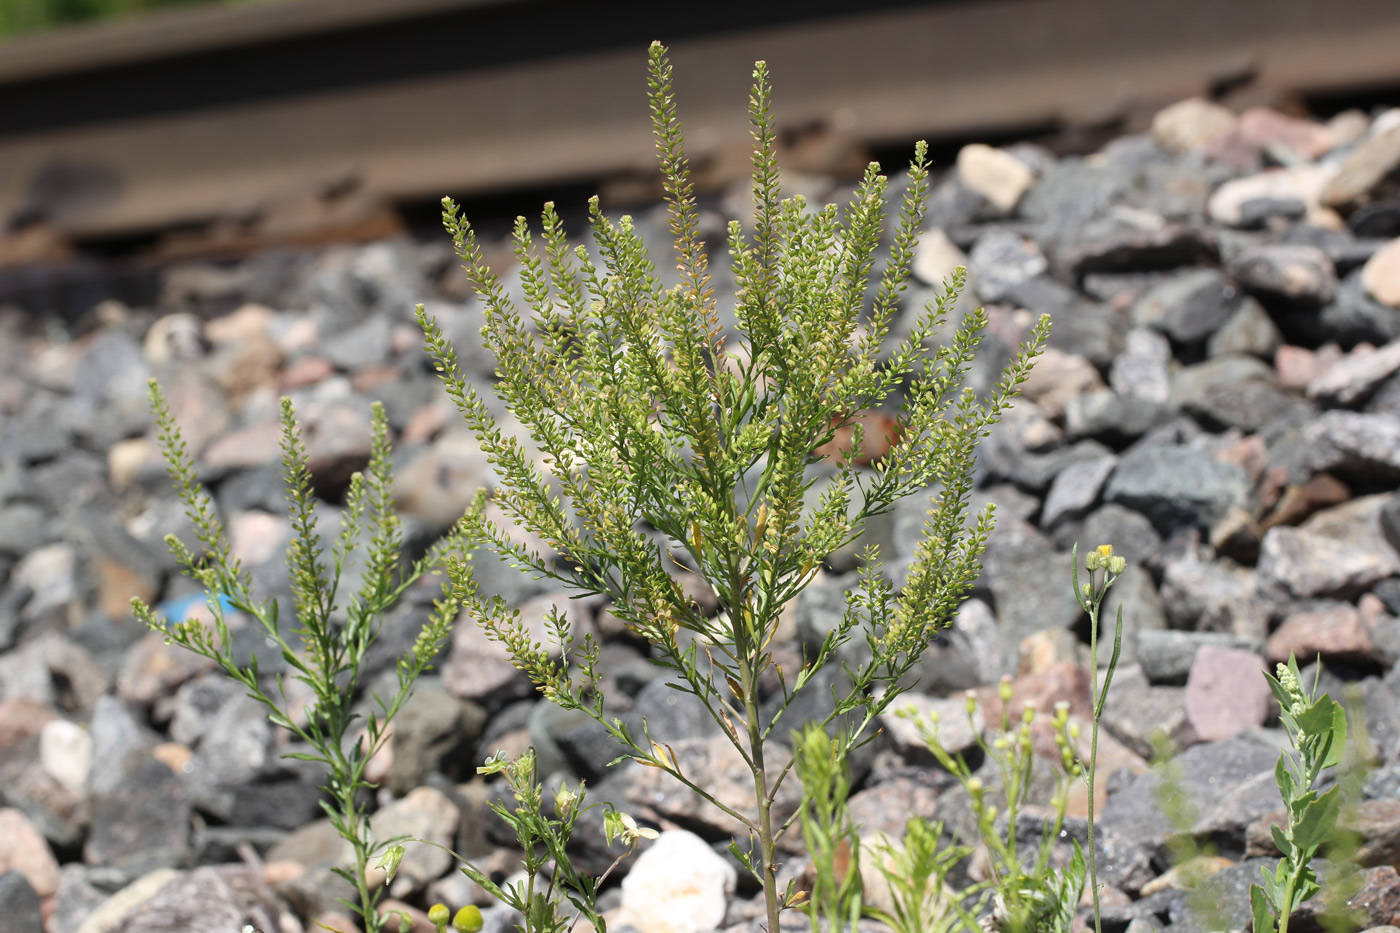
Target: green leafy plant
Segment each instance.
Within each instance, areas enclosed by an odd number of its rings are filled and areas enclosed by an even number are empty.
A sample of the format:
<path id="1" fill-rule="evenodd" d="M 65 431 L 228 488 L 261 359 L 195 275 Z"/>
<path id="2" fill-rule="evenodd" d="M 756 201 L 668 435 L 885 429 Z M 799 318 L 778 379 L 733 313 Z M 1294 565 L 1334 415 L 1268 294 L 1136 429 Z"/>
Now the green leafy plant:
<path id="1" fill-rule="evenodd" d="M 452 534 L 425 558 L 404 567 L 400 559 L 402 531 L 393 507 L 388 423 L 381 405 L 372 407 L 372 454 L 366 471 L 351 477 L 338 537 L 328 553 L 317 529 L 309 466 L 291 401 L 282 401 L 283 459 L 294 535 L 287 551 L 298 627 L 284 633 L 276 600 L 257 601 L 249 577 L 233 555 L 209 493 L 199 485 L 193 461 L 158 384 L 151 382 L 150 393 L 158 439 L 204 553 L 194 554 L 173 535 L 166 539 L 177 561 L 209 594 L 210 626 L 197 618 L 171 625 L 140 600 L 132 601 L 136 616 L 171 642 L 210 659 L 268 709 L 270 721 L 286 729 L 313 750 L 288 756 L 327 766 L 329 802 L 321 803 L 337 832 L 352 846 L 356 867 L 332 869 L 356 889 L 358 902 L 347 904 L 373 933 L 389 922 L 376 909 L 384 887 L 370 884 L 372 866 L 383 871 L 388 884 L 405 856 L 407 837 L 373 840 L 362 794 L 375 786 L 365 778 L 366 767 L 389 735 L 389 725 L 447 639 L 461 605 L 449 590 L 435 605 L 411 649 L 397 662 L 397 690 L 387 701 L 375 696 L 361 736 L 352 704 L 362 685 L 368 651 L 377 638 L 382 617 L 415 582 L 439 565 L 456 539 Z M 578 816 L 588 808 L 584 785 L 556 789 L 553 818 L 543 815 L 543 787 L 537 782 L 533 751 L 511 761 L 498 754 L 477 771 L 504 776 L 517 804 L 513 809 L 496 802 L 492 808 L 515 831 L 524 854 L 525 884 L 502 886 L 454 852 L 469 877 L 525 917 L 525 933 L 564 933 L 584 917 L 601 933 L 607 930 L 594 905 L 598 888 L 641 839 L 657 835 L 608 805 L 604 823 L 608 844 L 619 838 L 626 848 L 599 879 L 576 872 L 564 852 Z M 226 606 L 254 619 L 315 699 L 300 717 L 292 711 L 280 673 L 269 680 L 260 671 L 256 654 L 244 660 L 234 653 Z M 340 617 L 337 601 L 341 580 L 367 528 L 370 534 L 362 582 Z M 460 933 L 480 930 L 480 911 L 468 905 L 451 918 Z M 565 900 L 576 909 L 571 924 L 559 912 Z"/>
<path id="2" fill-rule="evenodd" d="M 1017 837 L 1018 817 L 1029 795 L 1034 759 L 1032 731 L 1037 711 L 1027 703 L 1013 728 L 1009 706 L 1014 694 L 1010 679 L 1005 677 L 997 688 L 1002 710 L 999 729 L 988 743 L 977 720 L 978 706 L 975 691 L 967 693 L 966 714 L 976 743 L 999 779 L 1004 809 L 988 801 L 985 781 L 973 773 L 963 756 L 950 752 L 941 741 L 937 711 L 916 724 L 937 761 L 959 779 L 970 796 L 979 838 L 988 856 L 990 875 L 985 887 L 992 904 L 990 928 L 1009 933 L 1068 932 L 1087 877 L 1093 878 L 1095 923 L 1099 924 L 1093 814 L 1098 725 L 1121 650 L 1122 608 L 1118 610 L 1112 654 L 1100 687 L 1097 661 L 1099 616 L 1108 589 L 1126 569 L 1126 559 L 1114 556 L 1112 546 L 1104 545 L 1091 552 L 1084 564 L 1090 579 L 1080 583 L 1077 545 L 1072 552 L 1071 582 L 1081 606 L 1090 615 L 1093 721 L 1088 762 L 1077 757 L 1078 725 L 1070 722 L 1068 703 L 1056 703 L 1052 725 L 1058 756 L 1050 818 L 1042 826 L 1039 846 L 1032 857 L 1020 851 Z M 1077 840 L 1073 841 L 1074 853 L 1066 870 L 1057 869 L 1051 864 L 1052 849 L 1064 823 L 1070 788 L 1074 779 L 1082 779 L 1088 787 L 1088 862 Z M 1006 832 L 999 830 L 998 816 L 1005 820 Z M 962 896 L 975 894 L 976 885 Z"/>
<path id="3" fill-rule="evenodd" d="M 753 234 L 730 224 L 728 242 L 735 284 L 732 334 L 722 324 L 674 102 L 666 51 L 657 43 L 650 50 L 651 109 L 674 243 L 678 285 L 663 287 L 631 218 L 611 219 L 592 201 L 589 220 L 598 258 L 570 246 L 554 206 L 543 209 L 542 251 L 523 217 L 513 235 L 528 315 L 523 316 L 485 260 L 474 230 L 451 201 L 445 201 L 445 223 L 486 310 L 482 340 L 498 361 L 496 391 L 530 435 L 539 459 L 499 426 L 435 321 L 418 309 L 428 348 L 453 398 L 500 476 L 496 497 L 506 524 L 474 511 L 462 523 L 468 539 L 575 593 L 610 599 L 612 612 L 651 646 L 652 657 L 713 716 L 754 777 L 753 809 L 745 812 L 720 802 L 644 724 L 640 736 L 604 709 L 595 640 L 578 641 L 558 609 L 548 617 L 548 644 L 541 644 L 504 600 L 482 593 L 465 559 L 448 564 L 456 596 L 554 703 L 591 714 L 620 746 L 622 756 L 666 772 L 740 824 L 750 841 L 731 849 L 762 885 L 768 928 L 777 929 L 780 910 L 803 899 L 793 886 L 779 891 L 777 841 L 799 816 L 773 812 L 777 792 L 792 767 L 770 744 L 792 702 L 846 641 L 862 632 L 871 651 L 819 724 L 851 720 L 842 745 L 857 745 L 973 583 L 994 516 L 990 507 L 968 522 L 975 446 L 1009 405 L 1046 338 L 1049 318 L 1042 318 L 994 388 L 980 401 L 965 383 L 987 315 L 971 312 L 941 346 L 934 339 L 965 280 L 958 272 L 887 358 L 879 353 L 906 285 L 929 188 L 925 145 L 918 145 L 884 270 L 876 272 L 888 180 L 871 166 L 844 212 L 780 197 L 767 67 L 756 65 L 749 112 L 755 141 Z M 842 621 L 797 671 L 782 671 L 772 651 L 782 609 L 812 581 L 825 559 L 903 497 L 932 492 L 928 519 L 900 594 L 882 577 L 877 550 L 866 549 L 861 584 L 850 593 Z M 898 409 L 899 430 L 867 448 L 857 416 L 887 403 Z M 719 601 L 715 617 L 685 596 L 671 569 L 698 574 Z M 536 534 L 555 554 L 539 553 L 517 542 L 509 523 Z M 776 679 L 781 696 L 769 714 L 760 709 L 764 678 Z M 849 430 L 837 456 L 818 453 Z"/>
<path id="4" fill-rule="evenodd" d="M 802 838 L 812 863 L 812 885 L 806 906 L 814 933 L 819 933 L 824 918 L 829 933 L 841 933 L 855 929 L 862 914 L 862 891 L 860 869 L 860 841 L 846 805 L 851 787 L 851 775 L 845 752 L 848 743 L 840 738 L 831 738 L 819 723 L 808 723 L 801 731 L 793 733 L 794 769 L 804 791 L 799 811 Z"/>
<path id="5" fill-rule="evenodd" d="M 499 801 L 491 803 L 492 810 L 515 831 L 523 853 L 525 882 L 500 886 L 486 874 L 466 860 L 461 870 L 486 891 L 525 917 L 524 933 L 563 933 L 574 928 L 580 919 L 587 919 L 598 933 L 606 933 L 606 925 L 595 904 L 599 888 L 643 838 L 657 839 L 657 831 L 638 826 L 633 818 L 608 804 L 604 816 L 604 833 L 609 846 L 618 838 L 626 848 L 597 879 L 576 871 L 566 851 L 579 816 L 599 804 L 586 804 L 587 791 L 582 781 L 572 789 L 562 782 L 553 797 L 554 817 L 544 816 L 544 787 L 538 780 L 535 754 L 532 749 L 513 761 L 498 753 L 477 770 L 485 775 L 503 773 L 517 805 L 510 807 Z M 567 900 L 575 910 L 571 921 L 561 910 L 561 902 Z"/>
<path id="6" fill-rule="evenodd" d="M 800 812 L 803 841 L 812 863 L 812 888 L 806 905 L 813 933 L 840 933 L 857 930 L 861 916 L 875 917 L 899 933 L 946 933 L 962 921 L 969 930 L 975 919 L 960 905 L 964 893 L 950 891 L 944 882 L 950 870 L 973 851 L 970 847 L 958 845 L 941 846 L 943 823 L 912 816 L 900 841 L 878 836 L 869 844 L 863 843 L 846 807 L 852 781 L 843 739 L 830 737 L 817 723 L 810 723 L 794 734 L 795 770 L 804 790 Z M 886 910 L 864 900 L 861 866 L 867 849 L 888 890 L 890 907 Z"/>
<path id="7" fill-rule="evenodd" d="M 160 387 L 152 380 L 150 396 L 158 440 L 203 552 L 195 553 L 172 534 L 165 539 L 180 567 L 206 590 L 212 625 L 197 618 L 170 624 L 139 599 L 132 600 L 136 617 L 171 642 L 209 659 L 267 709 L 270 722 L 290 732 L 311 751 L 292 752 L 288 757 L 322 763 L 329 771 L 322 806 L 336 830 L 353 847 L 354 869 L 332 869 L 356 889 L 358 900 L 346 905 L 362 917 L 367 933 L 378 933 L 384 922 L 376 908 L 384 888 L 369 882 L 371 863 L 378 858 L 382 867 L 392 868 L 403 855 L 399 839 L 373 840 L 363 794 L 374 787 L 365 777 L 367 764 L 387 739 L 389 725 L 447 639 L 460 606 L 450 589 L 437 601 L 410 649 L 397 662 L 397 690 L 388 698 L 372 697 L 372 707 L 362 726 L 351 708 L 363 685 L 367 654 L 378 636 L 383 615 L 422 576 L 437 567 L 453 536 L 424 558 L 405 566 L 401 560 L 402 528 L 393 506 L 388 422 L 381 405 L 372 411 L 372 451 L 367 470 L 351 477 L 338 536 L 328 550 L 318 530 L 310 467 L 291 401 L 282 402 L 282 449 L 293 535 L 287 553 L 295 613 L 294 628 L 282 622 L 278 601 L 256 599 L 250 577 L 234 556 L 210 494 L 199 484 L 195 465 Z M 225 606 L 251 617 L 313 698 L 301 713 L 287 697 L 282 674 L 265 677 L 255 654 L 247 658 L 236 656 Z M 367 530 L 369 535 L 360 584 L 340 613 L 340 583 Z"/>
<path id="8" fill-rule="evenodd" d="M 1311 862 L 1335 830 L 1342 801 L 1340 786 L 1335 785 L 1320 794 L 1314 787 L 1322 771 L 1342 762 L 1347 740 L 1347 720 L 1344 708 L 1326 694 L 1316 696 L 1316 678 L 1310 690 L 1304 690 L 1295 657 L 1290 655 L 1288 662 L 1277 666 L 1276 676 L 1264 673 L 1280 706 L 1280 718 L 1290 741 L 1291 751 L 1280 755 L 1274 774 L 1286 809 L 1286 825 L 1272 827 L 1273 842 L 1283 856 L 1274 871 L 1263 870 L 1264 885 L 1250 886 L 1250 903 L 1255 933 L 1268 931 L 1287 932 L 1292 911 L 1317 893 L 1320 887 Z"/>
<path id="9" fill-rule="evenodd" d="M 883 922 L 898 933 L 949 933 L 954 930 L 976 930 L 976 919 L 962 902 L 971 893 L 949 889 L 946 880 L 952 869 L 972 852 L 971 847 L 959 845 L 941 845 L 944 827 L 941 822 L 913 816 L 906 824 L 906 830 L 898 845 L 887 839 L 880 839 L 871 847 L 877 869 L 885 881 L 892 905 L 888 910 L 867 906 L 864 913 Z"/>
<path id="10" fill-rule="evenodd" d="M 959 779 L 970 797 L 978 835 L 987 857 L 989 876 L 985 882 L 964 892 L 964 897 L 983 892 L 982 905 L 991 900 L 990 929 L 1007 933 L 1067 933 L 1082 892 L 1087 868 L 1077 839 L 1070 867 L 1062 872 L 1051 863 L 1053 848 L 1063 826 L 1072 779 L 1081 774 L 1072 748 L 1079 731 L 1069 720 L 1068 703 L 1057 703 L 1053 721 L 1055 741 L 1059 750 L 1050 815 L 1042 827 L 1039 844 L 1033 854 L 1022 853 L 1017 835 L 1018 818 L 1028 799 L 1034 762 L 1032 727 L 1038 713 L 1027 703 L 1013 726 L 1010 710 L 1013 689 L 1008 677 L 997 686 L 1001 707 L 1001 721 L 990 742 L 981 733 L 976 692 L 968 691 L 964 709 L 976 743 L 999 782 L 1001 807 L 990 799 L 986 782 L 974 773 L 963 756 L 950 751 L 941 741 L 941 720 L 936 711 L 916 723 L 936 760 Z M 1001 831 L 999 819 L 1004 820 L 1006 829 Z"/>

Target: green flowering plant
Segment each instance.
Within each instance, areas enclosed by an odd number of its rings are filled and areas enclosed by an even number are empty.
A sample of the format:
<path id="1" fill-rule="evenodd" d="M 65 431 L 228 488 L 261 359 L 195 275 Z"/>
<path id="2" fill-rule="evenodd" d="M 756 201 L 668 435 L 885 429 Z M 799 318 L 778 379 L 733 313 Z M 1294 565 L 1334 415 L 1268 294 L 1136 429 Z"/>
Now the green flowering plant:
<path id="1" fill-rule="evenodd" d="M 908 281 L 928 193 L 927 146 L 918 144 L 884 268 L 877 262 L 889 181 L 871 165 L 847 207 L 810 208 L 801 197 L 781 199 L 767 67 L 756 64 L 749 113 L 754 135 L 754 229 L 729 225 L 728 246 L 734 280 L 733 328 L 725 328 L 716 296 L 663 46 L 650 49 L 650 104 L 674 244 L 678 284 L 665 288 L 631 218 L 610 219 L 593 199 L 589 219 L 596 252 L 571 247 L 553 204 L 544 206 L 541 247 L 523 217 L 513 235 L 526 314 L 486 263 L 475 230 L 448 199 L 443 218 L 484 308 L 483 344 L 497 359 L 495 391 L 529 435 L 537 456 L 500 424 L 465 373 L 441 328 L 419 307 L 427 347 L 451 395 L 500 477 L 495 496 L 505 521 L 474 511 L 463 520 L 468 539 L 574 594 L 604 597 L 612 613 L 650 646 L 651 658 L 707 710 L 753 775 L 753 808 L 747 812 L 719 800 L 644 722 L 639 735 L 605 708 L 598 667 L 600 647 L 590 635 L 578 640 L 563 611 L 549 613 L 546 639 L 536 638 L 505 600 L 482 593 L 466 559 L 449 562 L 455 595 L 551 701 L 592 715 L 619 746 L 620 757 L 660 769 L 739 823 L 749 842 L 730 849 L 762 886 L 767 927 L 777 930 L 780 911 L 806 899 L 793 885 L 779 890 L 777 842 L 799 817 L 775 811 L 775 799 L 792 766 L 772 741 L 794 700 L 848 640 L 862 633 L 871 652 L 818 724 L 851 721 L 841 752 L 865 740 L 869 725 L 894 701 L 933 633 L 945 625 L 976 577 L 994 512 L 968 515 L 976 447 L 1014 398 L 1048 335 L 1048 318 L 1040 318 L 996 385 L 980 399 L 965 382 L 988 318 L 982 309 L 969 313 L 942 344 L 934 341 L 965 282 L 961 270 L 910 324 L 908 335 L 888 356 L 881 352 Z M 815 578 L 827 556 L 858 539 L 870 518 L 890 512 L 900 498 L 932 491 L 930 509 L 901 593 L 883 577 L 878 550 L 866 548 L 860 585 L 848 593 L 844 618 L 796 670 L 783 670 L 773 650 L 782 610 Z M 889 403 L 898 409 L 898 428 L 867 446 L 858 415 Z M 672 571 L 697 574 L 719 602 L 715 616 L 687 596 Z M 511 526 L 524 527 L 548 546 L 542 553 L 520 543 Z M 762 710 L 764 681 L 776 683 L 776 706 Z"/>
<path id="2" fill-rule="evenodd" d="M 1280 755 L 1274 775 L 1286 809 L 1285 826 L 1271 826 L 1273 842 L 1283 856 L 1273 872 L 1263 869 L 1263 885 L 1250 886 L 1250 904 L 1255 933 L 1267 931 L 1287 932 L 1292 911 L 1317 893 L 1319 885 L 1312 861 L 1334 832 L 1343 801 L 1340 784 L 1320 793 L 1314 787 L 1323 771 L 1342 763 L 1347 741 L 1347 719 L 1344 707 L 1326 694 L 1317 697 L 1317 678 L 1310 689 L 1304 689 L 1296 660 L 1291 654 L 1287 663 L 1278 665 L 1275 675 L 1264 673 L 1280 706 L 1280 719 L 1289 739 L 1291 750 Z"/>
<path id="3" fill-rule="evenodd" d="M 989 861 L 990 876 L 984 886 L 975 885 L 961 894 L 967 899 L 982 890 L 991 903 L 988 928 L 1007 933 L 1069 932 L 1087 877 L 1093 879 L 1095 924 L 1100 925 L 1093 813 L 1099 723 L 1121 651 L 1122 607 L 1118 609 L 1112 653 L 1100 683 L 1097 659 L 1101 607 L 1109 588 L 1127 568 L 1126 559 L 1115 555 L 1111 545 L 1098 546 L 1084 561 L 1089 578 L 1080 583 L 1077 544 L 1071 555 L 1071 583 L 1081 607 L 1090 617 L 1092 729 L 1088 761 L 1078 757 L 1079 724 L 1070 721 L 1068 702 L 1056 703 L 1051 726 L 1057 753 L 1054 790 L 1050 803 L 1051 814 L 1042 827 L 1039 846 L 1032 857 L 1020 851 L 1017 836 L 1018 816 L 1028 797 L 1034 760 L 1032 729 L 1038 711 L 1026 703 L 1014 725 L 1009 707 L 1014 694 L 1010 678 L 1005 676 L 996 689 L 1001 703 L 1001 723 L 989 743 L 977 721 L 978 703 L 975 690 L 966 693 L 965 712 L 976 744 L 999 779 L 1003 808 L 989 800 L 985 781 L 974 773 L 962 755 L 953 753 L 941 742 L 938 711 L 915 723 L 937 761 L 959 779 L 971 799 L 978 834 Z M 1070 864 L 1062 872 L 1051 865 L 1052 848 L 1063 827 L 1072 781 L 1084 780 L 1088 793 L 1088 860 L 1076 839 Z M 917 715 L 912 706 L 899 714 L 913 718 Z M 1005 819 L 1006 833 L 999 831 L 999 816 Z"/>
<path id="4" fill-rule="evenodd" d="M 544 816 L 544 789 L 538 778 L 535 753 L 531 749 L 513 761 L 500 753 L 488 759 L 478 772 L 485 775 L 503 774 L 516 804 L 513 808 L 495 800 L 490 807 L 515 832 L 523 854 L 525 882 L 501 886 L 468 861 L 460 870 L 488 892 L 525 917 L 524 933 L 565 933 L 585 918 L 598 933 L 606 933 L 606 924 L 595 905 L 600 887 L 642 839 L 657 839 L 657 831 L 639 826 L 631 816 L 616 810 L 611 804 L 605 804 L 604 833 L 608 845 L 619 839 L 625 849 L 597 879 L 576 870 L 566 851 L 580 815 L 599 804 L 586 804 L 587 791 L 582 781 L 572 788 L 562 781 L 553 796 L 553 817 Z M 565 900 L 575 909 L 571 921 L 560 906 Z"/>
<path id="5" fill-rule="evenodd" d="M 1120 605 L 1117 610 L 1111 654 L 1100 685 L 1098 657 L 1102 604 L 1111 586 L 1127 569 L 1126 559 L 1114 554 L 1113 545 L 1100 545 L 1086 557 L 1085 568 L 1090 578 L 1081 584 L 1079 578 L 1077 542 L 1071 554 L 1072 584 L 1080 607 L 1090 617 L 1090 653 L 1092 720 L 1089 762 L 1080 765 L 1079 774 L 1087 788 L 1087 820 L 1090 875 L 1092 879 L 1093 913 L 1096 933 L 1102 933 L 1101 908 L 1097 870 L 1095 832 L 1095 798 L 1099 728 L 1107 696 L 1121 653 L 1124 608 Z"/>

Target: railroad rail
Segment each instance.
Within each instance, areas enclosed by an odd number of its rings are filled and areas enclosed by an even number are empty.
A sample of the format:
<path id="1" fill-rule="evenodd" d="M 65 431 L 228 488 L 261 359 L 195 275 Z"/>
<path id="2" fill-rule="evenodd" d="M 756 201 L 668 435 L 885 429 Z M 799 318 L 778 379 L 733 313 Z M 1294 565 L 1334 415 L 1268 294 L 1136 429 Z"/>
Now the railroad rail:
<path id="1" fill-rule="evenodd" d="M 73 240 L 133 235 L 245 217 L 277 199 L 354 190 L 360 198 L 392 203 L 649 173 L 652 155 L 643 97 L 645 46 L 654 37 L 668 42 L 693 155 L 717 163 L 748 140 L 743 102 L 753 60 L 770 61 L 780 123 L 877 148 L 922 137 L 963 138 L 1066 126 L 1114 124 L 1174 99 L 1248 79 L 1251 94 L 1318 97 L 1400 86 L 1400 5 L 1388 0 L 945 0 L 941 2 L 789 0 L 673 4 L 563 0 L 287 0 L 278 4 L 186 9 L 0 43 L 0 220 L 12 227 L 39 220 Z"/>

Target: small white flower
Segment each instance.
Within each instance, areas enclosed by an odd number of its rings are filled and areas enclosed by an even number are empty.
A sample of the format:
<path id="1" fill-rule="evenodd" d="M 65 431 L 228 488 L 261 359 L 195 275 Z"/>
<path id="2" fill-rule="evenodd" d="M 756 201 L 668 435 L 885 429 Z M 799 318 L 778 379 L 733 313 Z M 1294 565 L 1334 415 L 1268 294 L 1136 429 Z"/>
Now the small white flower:
<path id="1" fill-rule="evenodd" d="M 634 845 L 639 839 L 655 839 L 659 837 L 658 831 L 648 828 L 639 827 L 631 815 L 624 813 L 618 813 L 620 825 L 620 836 L 624 843 L 629 846 Z"/>

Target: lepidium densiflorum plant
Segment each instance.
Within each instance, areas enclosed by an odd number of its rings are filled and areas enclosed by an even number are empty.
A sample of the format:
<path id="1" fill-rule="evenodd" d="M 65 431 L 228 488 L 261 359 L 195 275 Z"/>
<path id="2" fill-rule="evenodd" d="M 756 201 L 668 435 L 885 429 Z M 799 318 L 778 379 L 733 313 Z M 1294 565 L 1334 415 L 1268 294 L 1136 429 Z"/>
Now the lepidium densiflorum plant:
<path id="1" fill-rule="evenodd" d="M 454 532 L 424 558 L 410 563 L 401 559 L 403 528 L 394 510 L 388 423 L 382 406 L 373 406 L 372 449 L 368 467 L 349 481 L 337 536 L 328 548 L 317 526 L 311 469 L 291 401 L 282 402 L 282 448 L 292 532 L 287 554 L 293 600 L 291 620 L 282 618 L 279 602 L 254 596 L 250 576 L 234 555 L 210 494 L 199 483 L 194 462 L 160 387 L 152 380 L 149 392 L 158 440 L 202 550 L 196 553 L 171 534 L 166 540 L 179 566 L 205 590 L 211 621 L 192 619 L 169 623 L 139 599 L 133 600 L 135 616 L 169 641 L 211 660 L 266 708 L 271 723 L 289 731 L 307 749 L 288 756 L 325 765 L 328 775 L 322 809 L 353 850 L 354 868 L 333 868 L 359 895 L 346 905 L 361 917 L 366 933 L 377 933 L 386 922 L 376 909 L 384 887 L 371 883 L 370 866 L 377 859 L 390 869 L 402 855 L 401 839 L 373 839 L 366 810 L 366 793 L 375 787 L 364 777 L 371 758 L 385 745 L 391 723 L 447 639 L 460 607 L 449 586 L 430 612 L 410 649 L 398 659 L 396 688 L 389 697 L 373 696 L 364 721 L 351 709 L 361 693 L 368 652 L 378 636 L 383 616 L 418 579 L 437 568 L 442 556 L 453 551 Z M 249 617 L 311 696 L 304 708 L 287 695 L 282 673 L 269 677 L 262 671 L 256 654 L 241 658 L 234 647 L 226 606 Z M 348 595 L 340 589 L 351 557 L 366 542 L 359 587 Z"/>
<path id="2" fill-rule="evenodd" d="M 876 273 L 889 183 L 872 165 L 844 210 L 780 197 L 767 66 L 756 65 L 750 107 L 754 141 L 754 228 L 729 227 L 728 247 L 735 284 L 732 333 L 723 328 L 671 88 L 671 70 L 663 47 L 650 50 L 650 101 L 680 284 L 664 288 L 630 218 L 610 219 L 593 200 L 589 217 L 597 257 L 570 247 L 558 213 L 546 204 L 540 244 L 522 217 L 513 234 L 527 310 L 518 308 L 484 258 L 475 231 L 450 200 L 444 220 L 485 309 L 482 341 L 497 359 L 496 391 L 530 435 L 540 459 L 501 428 L 436 323 L 419 308 L 427 347 L 459 408 L 498 472 L 497 498 L 505 524 L 476 511 L 465 518 L 466 537 L 574 593 L 606 596 L 615 615 L 650 644 L 651 658 L 712 715 L 753 775 L 754 807 L 745 812 L 720 802 L 666 745 L 678 737 L 639 735 L 606 712 L 599 686 L 598 643 L 576 639 L 562 610 L 549 614 L 547 646 L 529 634 L 518 612 L 479 589 L 466 560 L 450 563 L 456 596 L 553 702 L 592 714 L 619 745 L 621 756 L 663 770 L 742 825 L 749 843 L 732 849 L 763 887 L 767 929 L 777 930 L 779 911 L 805 896 L 791 886 L 778 890 L 776 845 L 798 816 L 774 815 L 774 800 L 792 765 L 771 743 L 801 724 L 782 721 L 793 700 L 848 639 L 865 637 L 871 659 L 855 670 L 818 725 L 847 722 L 842 752 L 868 738 L 869 725 L 900 694 L 899 685 L 974 582 L 994 513 L 968 514 L 976 445 L 1009 405 L 1048 335 L 1043 317 L 995 386 L 979 400 L 965 380 L 987 320 L 981 309 L 967 315 L 940 344 L 934 340 L 964 283 L 960 272 L 909 326 L 909 336 L 886 357 L 880 353 L 906 287 L 929 188 L 925 145 L 917 146 L 884 268 Z M 849 593 L 842 620 L 796 671 L 780 669 L 773 652 L 781 611 L 812 581 L 829 554 L 857 540 L 871 517 L 891 511 L 898 499 L 935 490 L 902 592 L 893 592 L 874 548 L 866 548 L 860 584 Z M 899 429 L 867 451 L 856 416 L 881 405 L 898 413 Z M 686 596 L 672 573 L 697 573 L 719 601 L 713 618 Z M 534 532 L 553 553 L 539 553 L 519 544 L 509 523 Z M 775 680 L 781 695 L 766 714 L 759 710 L 763 681 Z M 855 437 L 838 457 L 816 452 L 848 429 Z"/>

